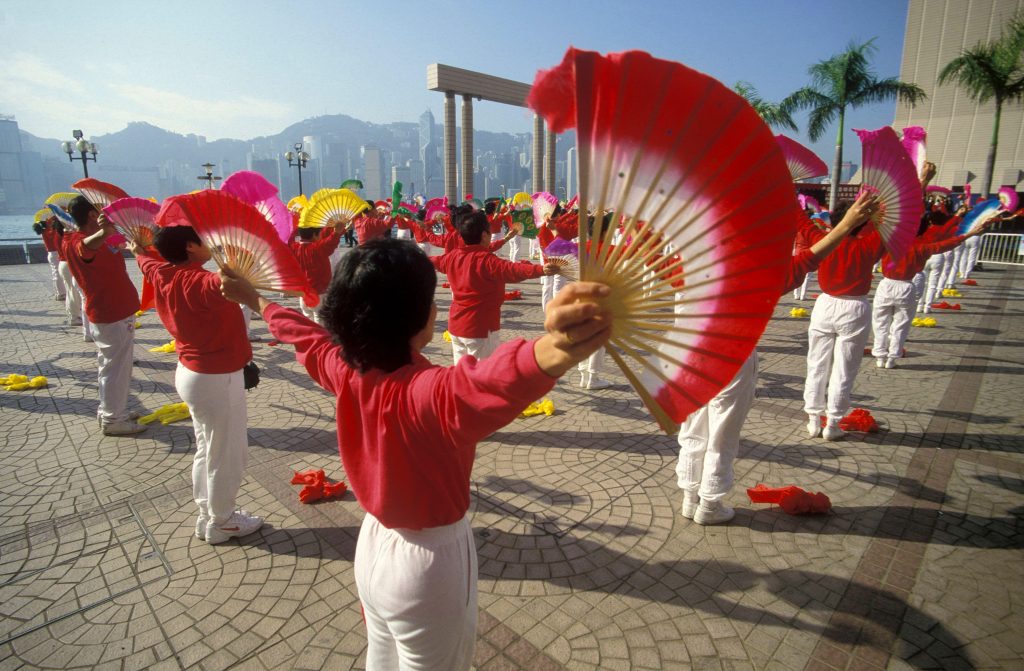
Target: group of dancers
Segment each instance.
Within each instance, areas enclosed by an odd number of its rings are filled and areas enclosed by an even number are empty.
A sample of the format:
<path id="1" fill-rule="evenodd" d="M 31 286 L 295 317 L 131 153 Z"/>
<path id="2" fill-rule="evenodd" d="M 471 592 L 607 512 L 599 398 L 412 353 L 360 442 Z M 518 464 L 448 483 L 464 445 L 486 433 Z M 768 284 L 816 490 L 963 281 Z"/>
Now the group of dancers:
<path id="1" fill-rule="evenodd" d="M 604 284 L 568 280 L 561 262 L 579 256 L 579 212 L 561 203 L 536 226 L 543 263 L 498 258 L 502 245 L 521 242 L 506 207 L 492 202 L 483 207 L 468 203 L 428 216 L 391 218 L 375 203 L 348 224 L 358 235 L 358 246 L 340 255 L 338 245 L 347 230 L 300 229 L 290 247 L 321 301 L 315 309 L 302 302 L 298 312 L 269 299 L 232 269 L 207 270 L 211 251 L 190 225 L 159 227 L 151 246 L 127 243 L 153 293 L 156 312 L 175 340 L 178 358 L 174 385 L 191 412 L 197 447 L 192 469 L 196 537 L 213 545 L 258 531 L 264 519 L 235 507 L 245 470 L 247 414 L 242 368 L 253 358 L 243 308 L 261 313 L 274 339 L 294 347 L 296 358 L 316 383 L 336 397 L 337 436 L 345 473 L 365 514 L 357 544 L 354 570 L 368 634 L 367 668 L 470 668 L 476 638 L 477 558 L 468 517 L 471 472 L 477 443 L 505 425 L 570 371 L 577 371 L 579 387 L 597 390 L 608 384 L 598 376 L 611 329 L 611 316 L 600 302 L 612 290 Z M 917 242 L 905 258 L 888 260 L 870 220 L 880 207 L 877 197 L 867 193 L 832 209 L 830 230 L 804 220 L 782 292 L 800 287 L 808 273 L 817 270 L 822 293 L 815 303 L 809 330 L 805 400 L 809 435 L 838 439 L 874 312 L 876 328 L 875 356 L 885 368 L 898 357 L 918 298 L 914 282 L 928 260 L 981 233 L 980 225 L 965 236 L 948 237 L 959 216 L 931 208 L 922 219 Z M 78 230 L 61 232 L 56 219 L 41 223 L 44 240 L 55 255 L 54 296 L 66 298 L 70 323 L 77 323 L 70 295 L 81 292 L 83 329 L 98 347 L 99 405 L 97 417 L 104 435 L 134 435 L 146 429 L 127 413 L 135 316 L 141 304 L 120 249 L 111 243 L 114 225 L 82 196 L 67 206 Z M 736 513 L 724 500 L 731 488 L 741 429 L 755 397 L 757 362 L 756 350 L 729 385 L 686 420 L 679 432 L 678 484 L 683 493 L 682 516 L 702 525 L 727 523 Z M 544 335 L 501 343 L 501 310 L 506 284 L 541 277 Z M 453 360 L 451 367 L 433 364 L 420 353 L 435 338 L 437 272 L 445 274 L 452 292 L 448 320 Z M 874 266 L 881 260 L 884 276 L 872 307 L 867 301 Z M 613 224 L 602 212 L 584 219 L 591 228 Z"/>

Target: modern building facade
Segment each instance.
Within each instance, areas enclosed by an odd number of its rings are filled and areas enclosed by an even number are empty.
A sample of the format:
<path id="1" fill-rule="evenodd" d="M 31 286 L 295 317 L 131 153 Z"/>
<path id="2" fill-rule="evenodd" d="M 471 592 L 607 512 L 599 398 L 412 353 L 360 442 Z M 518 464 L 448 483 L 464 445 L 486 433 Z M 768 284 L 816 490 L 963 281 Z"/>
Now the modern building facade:
<path id="1" fill-rule="evenodd" d="M 938 173 L 933 183 L 950 188 L 962 187 L 968 182 L 975 193 L 980 193 L 994 122 L 994 101 L 979 105 L 955 84 L 937 85 L 938 76 L 944 66 L 967 49 L 979 43 L 998 39 L 1004 27 L 1015 14 L 1024 10 L 1024 0 L 910 0 L 900 73 L 900 80 L 917 83 L 928 95 L 927 100 L 913 108 L 898 104 L 893 126 L 898 131 L 907 126 L 923 126 L 927 132 L 927 158 L 938 166 Z M 1005 185 L 1021 190 L 1024 176 L 1024 104 L 1007 102 L 1003 108 L 992 187 L 993 191 Z"/>

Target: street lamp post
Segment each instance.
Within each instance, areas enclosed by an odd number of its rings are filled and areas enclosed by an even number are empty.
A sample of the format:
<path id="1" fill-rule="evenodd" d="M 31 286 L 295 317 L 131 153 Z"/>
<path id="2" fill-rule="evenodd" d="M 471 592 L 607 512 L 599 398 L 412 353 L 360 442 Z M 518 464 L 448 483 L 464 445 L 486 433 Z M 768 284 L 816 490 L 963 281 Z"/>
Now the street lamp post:
<path id="1" fill-rule="evenodd" d="M 66 141 L 61 144 L 62 151 L 69 156 L 69 161 L 81 160 L 85 179 L 89 177 L 87 166 L 88 161 L 97 161 L 97 147 L 95 143 L 85 140 L 83 131 L 77 129 L 73 131 L 74 142 Z M 80 153 L 80 156 L 73 156 L 76 151 Z"/>
<path id="2" fill-rule="evenodd" d="M 207 181 L 208 185 L 206 188 L 210 189 L 214 188 L 215 182 L 223 179 L 219 176 L 213 176 L 213 169 L 216 164 L 209 163 L 205 163 L 201 165 L 205 170 L 205 175 L 196 176 L 199 181 Z"/>
<path id="3" fill-rule="evenodd" d="M 303 144 L 297 141 L 294 145 L 294 151 L 287 151 L 284 156 L 288 162 L 289 167 L 298 167 L 299 195 L 303 195 L 302 176 L 302 168 L 305 167 L 310 157 L 308 153 L 303 150 Z"/>

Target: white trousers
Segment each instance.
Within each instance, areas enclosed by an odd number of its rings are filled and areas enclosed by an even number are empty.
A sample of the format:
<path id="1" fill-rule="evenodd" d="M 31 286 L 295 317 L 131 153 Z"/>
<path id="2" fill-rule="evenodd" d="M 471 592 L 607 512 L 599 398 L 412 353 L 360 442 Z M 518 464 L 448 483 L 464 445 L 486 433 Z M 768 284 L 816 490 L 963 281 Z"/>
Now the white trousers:
<path id="1" fill-rule="evenodd" d="M 578 371 L 583 374 L 597 375 L 603 371 L 606 357 L 605 348 L 601 347 L 588 357 L 580 362 L 577 366 Z"/>
<path id="2" fill-rule="evenodd" d="M 409 239 L 412 237 L 411 232 L 409 229 L 398 228 L 395 235 L 396 239 Z"/>
<path id="3" fill-rule="evenodd" d="M 540 248 L 539 241 L 535 238 L 531 238 L 529 241 L 529 254 L 531 259 L 539 258 L 540 254 Z"/>
<path id="4" fill-rule="evenodd" d="M 542 312 L 546 310 L 546 305 L 553 297 L 555 293 L 554 286 L 554 276 L 549 276 L 545 275 L 540 277 L 541 283 L 541 302 Z"/>
<path id="5" fill-rule="evenodd" d="M 59 265 L 60 261 L 59 254 L 55 251 L 51 251 L 47 253 L 47 259 L 51 269 L 51 277 L 54 290 L 54 294 L 55 298 L 66 298 L 66 290 L 64 282 L 59 270 Z"/>
<path id="6" fill-rule="evenodd" d="M 945 254 L 935 254 L 928 258 L 924 271 L 927 275 L 927 286 L 919 302 L 918 306 L 920 310 L 930 311 L 930 306 L 941 296 L 942 284 L 945 267 Z"/>
<path id="7" fill-rule="evenodd" d="M 322 326 L 323 324 L 319 315 L 319 305 L 322 305 L 324 298 L 327 294 L 320 294 L 320 302 L 317 307 L 313 308 L 308 307 L 302 297 L 299 298 L 299 304 L 301 313 L 306 317 L 311 320 Z"/>
<path id="8" fill-rule="evenodd" d="M 521 235 L 516 235 L 509 239 L 507 246 L 508 248 L 508 259 L 513 262 L 517 262 L 521 249 L 521 244 L 523 239 Z"/>
<path id="9" fill-rule="evenodd" d="M 179 362 L 175 373 L 175 388 L 191 412 L 196 440 L 196 451 L 192 467 L 193 495 L 201 516 L 210 518 L 218 524 L 227 521 L 234 512 L 237 493 L 243 478 L 247 462 L 247 410 L 243 374 L 241 370 L 224 374 L 204 374 L 191 371 Z"/>
<path id="10" fill-rule="evenodd" d="M 953 288 L 956 278 L 958 262 L 956 260 L 956 250 L 960 247 L 950 250 L 943 254 L 943 272 L 939 294 L 941 295 L 941 289 Z"/>
<path id="11" fill-rule="evenodd" d="M 918 309 L 921 308 L 920 303 L 924 295 L 926 287 L 926 275 L 924 272 L 920 272 L 915 275 L 911 281 L 914 292 L 914 302 Z"/>
<path id="12" fill-rule="evenodd" d="M 449 333 L 452 342 L 453 360 L 456 365 L 461 358 L 467 355 L 472 355 L 479 361 L 491 355 L 500 344 L 500 338 L 498 330 L 490 333 L 486 338 L 468 338 L 456 336 Z"/>
<path id="13" fill-rule="evenodd" d="M 961 262 L 959 271 L 962 279 L 968 279 L 977 262 L 979 254 L 981 241 L 981 236 L 976 236 L 968 239 L 963 243 L 964 251 L 961 257 Z"/>
<path id="14" fill-rule="evenodd" d="M 366 671 L 413 670 L 465 671 L 471 667 L 476 640 L 478 567 L 476 550 L 468 517 L 449 525 L 422 530 L 388 529 L 368 512 L 363 520 L 357 542 L 354 565 L 355 578 L 367 628 Z"/>
<path id="15" fill-rule="evenodd" d="M 758 357 L 756 349 L 748 358 L 731 382 L 705 406 L 693 412 L 682 425 L 678 436 L 679 456 L 676 469 L 678 485 L 682 490 L 698 494 L 701 500 L 718 501 L 727 495 L 734 482 L 733 464 L 737 455 L 741 430 L 754 400 L 757 380 Z"/>
<path id="16" fill-rule="evenodd" d="M 808 287 L 812 276 L 816 276 L 816 272 L 813 271 L 806 274 L 800 287 L 794 289 L 793 294 L 794 299 L 804 300 L 806 297 Z"/>
<path id="17" fill-rule="evenodd" d="M 132 374 L 135 314 L 116 322 L 100 324 L 93 323 L 89 325 L 91 335 L 97 348 L 98 360 L 98 373 L 99 405 L 97 416 L 105 424 L 129 420 L 127 402 Z"/>
<path id="18" fill-rule="evenodd" d="M 827 414 L 829 422 L 839 422 L 850 410 L 852 389 L 863 357 L 863 352 L 869 333 L 872 308 L 865 297 L 836 297 L 822 293 L 816 301 L 812 312 L 808 335 L 807 373 L 804 392 L 805 412 L 809 415 Z"/>
<path id="19" fill-rule="evenodd" d="M 877 359 L 896 359 L 900 357 L 910 328 L 916 304 L 914 286 L 912 282 L 883 278 L 876 288 L 872 311 L 872 325 L 874 336 L 873 357 Z"/>
<path id="20" fill-rule="evenodd" d="M 72 326 L 83 325 L 83 336 L 90 336 L 88 318 L 84 311 L 84 295 L 70 271 L 70 266 L 64 261 L 59 261 L 58 271 L 63 279 L 66 288 L 65 299 L 65 308 L 67 323 Z"/>

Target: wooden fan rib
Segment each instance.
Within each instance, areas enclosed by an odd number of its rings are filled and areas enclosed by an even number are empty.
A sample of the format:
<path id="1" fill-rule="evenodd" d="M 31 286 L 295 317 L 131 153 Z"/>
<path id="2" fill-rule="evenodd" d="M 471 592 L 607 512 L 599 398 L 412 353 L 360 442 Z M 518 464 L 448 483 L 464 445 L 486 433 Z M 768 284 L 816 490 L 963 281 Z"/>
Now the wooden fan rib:
<path id="1" fill-rule="evenodd" d="M 611 341 L 620 346 L 624 342 L 628 343 L 632 350 L 640 354 L 642 360 L 650 362 L 651 357 L 664 361 L 712 385 L 723 386 L 725 381 L 698 369 L 692 365 L 685 362 L 658 349 L 648 350 L 648 343 L 632 334 L 616 335 Z M 726 363 L 738 366 L 744 362 L 731 357 L 727 357 L 702 348 L 696 348 L 662 337 L 649 337 L 648 340 L 662 344 L 683 349 L 691 353 L 704 355 Z M 667 381 L 672 379 L 666 376 L 662 378 Z M 648 355 L 644 355 L 645 350 Z"/>
<path id="2" fill-rule="evenodd" d="M 675 325 L 653 323 L 653 326 L 659 326 L 664 328 L 629 328 L 613 337 L 631 337 L 635 339 L 645 338 L 652 341 L 664 344 L 670 344 L 694 353 L 706 355 L 727 363 L 737 363 L 737 359 L 704 348 L 700 348 L 664 338 L 657 333 L 676 333 L 716 339 L 734 342 L 756 344 L 760 338 L 739 334 L 708 334 L 707 332 Z"/>

